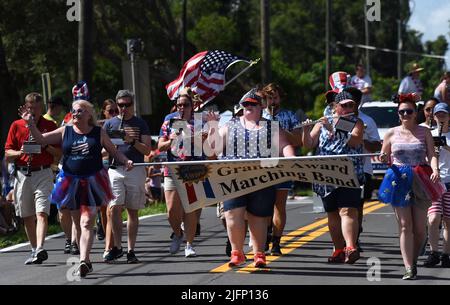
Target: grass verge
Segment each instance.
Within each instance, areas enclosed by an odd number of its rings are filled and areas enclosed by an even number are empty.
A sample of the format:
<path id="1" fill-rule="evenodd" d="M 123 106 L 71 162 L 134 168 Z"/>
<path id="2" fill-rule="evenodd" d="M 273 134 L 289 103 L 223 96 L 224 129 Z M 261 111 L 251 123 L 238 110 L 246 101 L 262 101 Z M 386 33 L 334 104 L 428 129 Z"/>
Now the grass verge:
<path id="1" fill-rule="evenodd" d="M 0 236 L 0 249 L 11 246 L 28 241 L 23 225 L 20 230 L 13 234 L 5 236 Z M 138 213 L 139 217 L 148 215 L 152 215 L 157 214 L 166 213 L 166 207 L 165 203 L 161 202 L 157 202 L 155 203 L 146 205 L 145 209 L 141 209 Z M 47 235 L 52 235 L 57 233 L 62 232 L 62 230 L 59 224 L 50 224 L 48 227 Z M 127 214 L 125 210 L 122 214 L 122 218 L 125 222 L 127 219 Z"/>

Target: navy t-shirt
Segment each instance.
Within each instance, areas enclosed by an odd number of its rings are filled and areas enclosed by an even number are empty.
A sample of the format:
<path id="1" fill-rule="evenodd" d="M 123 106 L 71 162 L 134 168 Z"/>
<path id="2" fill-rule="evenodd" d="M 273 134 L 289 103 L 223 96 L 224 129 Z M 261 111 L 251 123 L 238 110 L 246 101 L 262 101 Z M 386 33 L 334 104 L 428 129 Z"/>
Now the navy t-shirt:
<path id="1" fill-rule="evenodd" d="M 146 122 L 140 118 L 133 116 L 131 119 L 123 121 L 123 128 L 128 135 L 140 142 L 142 142 L 142 135 L 150 136 L 150 132 L 148 126 Z M 126 157 L 136 163 L 140 163 L 144 162 L 144 155 L 140 153 L 137 149 L 126 143 L 125 144 L 117 146 L 118 150 L 125 154 Z M 117 116 L 108 120 L 104 123 L 103 127 L 106 131 L 113 130 L 119 130 L 121 123 L 121 119 Z M 114 160 L 114 165 L 122 165 L 116 160 Z"/>
<path id="2" fill-rule="evenodd" d="M 95 125 L 88 134 L 80 134 L 75 132 L 72 126 L 68 126 L 66 125 L 62 144 L 63 156 L 63 170 L 68 173 L 73 175 L 88 176 L 92 175 L 103 168 L 102 157 L 101 152 L 102 148 L 101 141 L 101 128 Z"/>

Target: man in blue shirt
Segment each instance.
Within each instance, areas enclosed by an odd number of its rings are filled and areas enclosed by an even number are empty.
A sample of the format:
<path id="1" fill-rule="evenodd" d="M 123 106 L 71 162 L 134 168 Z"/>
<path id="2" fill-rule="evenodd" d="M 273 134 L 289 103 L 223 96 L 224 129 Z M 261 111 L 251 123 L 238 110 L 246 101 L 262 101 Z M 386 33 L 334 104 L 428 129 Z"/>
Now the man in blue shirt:
<path id="1" fill-rule="evenodd" d="M 104 262 L 111 262 L 123 255 L 121 244 L 122 236 L 122 220 L 121 216 L 123 207 L 127 208 L 128 218 L 127 224 L 128 238 L 128 244 L 127 263 L 138 263 L 139 261 L 136 257 L 134 251 L 138 229 L 138 210 L 144 208 L 146 200 L 145 191 L 145 185 L 146 173 L 144 167 L 136 167 L 127 172 L 117 160 L 112 160 L 108 174 L 109 174 L 113 192 L 115 199 L 110 202 L 107 214 L 108 218 L 108 226 L 111 226 L 114 239 L 114 247 L 106 250 L 104 257 Z M 110 136 L 112 141 L 123 154 L 135 163 L 140 163 L 144 162 L 144 155 L 148 155 L 151 150 L 151 136 L 148 126 L 145 121 L 138 117 L 134 116 L 134 94 L 127 90 L 119 90 L 116 98 L 116 102 L 119 109 L 119 115 L 105 122 L 103 127 Z"/>

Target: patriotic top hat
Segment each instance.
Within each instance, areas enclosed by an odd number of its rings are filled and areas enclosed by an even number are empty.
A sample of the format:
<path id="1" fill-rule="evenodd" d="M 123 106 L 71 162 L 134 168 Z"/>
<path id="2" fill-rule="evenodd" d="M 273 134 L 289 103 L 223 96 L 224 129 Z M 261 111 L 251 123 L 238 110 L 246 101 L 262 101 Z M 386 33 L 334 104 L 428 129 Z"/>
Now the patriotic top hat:
<path id="1" fill-rule="evenodd" d="M 87 85 L 85 81 L 79 81 L 72 89 L 73 100 L 75 101 L 78 100 L 89 100 L 89 93 Z"/>

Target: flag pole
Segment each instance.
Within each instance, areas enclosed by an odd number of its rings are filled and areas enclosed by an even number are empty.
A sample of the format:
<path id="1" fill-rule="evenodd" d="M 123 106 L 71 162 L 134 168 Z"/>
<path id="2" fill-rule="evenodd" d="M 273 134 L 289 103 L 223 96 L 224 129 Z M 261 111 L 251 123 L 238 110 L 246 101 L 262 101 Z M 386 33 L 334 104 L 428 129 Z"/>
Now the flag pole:
<path id="1" fill-rule="evenodd" d="M 249 68 L 256 64 L 260 61 L 260 58 L 256 58 L 258 59 L 251 61 L 249 65 L 241 71 L 230 80 L 228 81 L 224 84 L 224 88 L 236 79 L 241 75 L 246 72 Z M 210 101 L 208 101 L 203 104 L 199 106 L 194 108 L 194 111 L 199 111 L 205 107 Z"/>
<path id="2" fill-rule="evenodd" d="M 235 80 L 237 78 L 244 73 L 251 67 L 256 64 L 260 61 L 260 58 L 256 58 L 258 59 L 251 61 L 251 63 L 249 65 L 236 75 L 230 80 L 225 83 L 224 86 L 225 87 Z"/>

